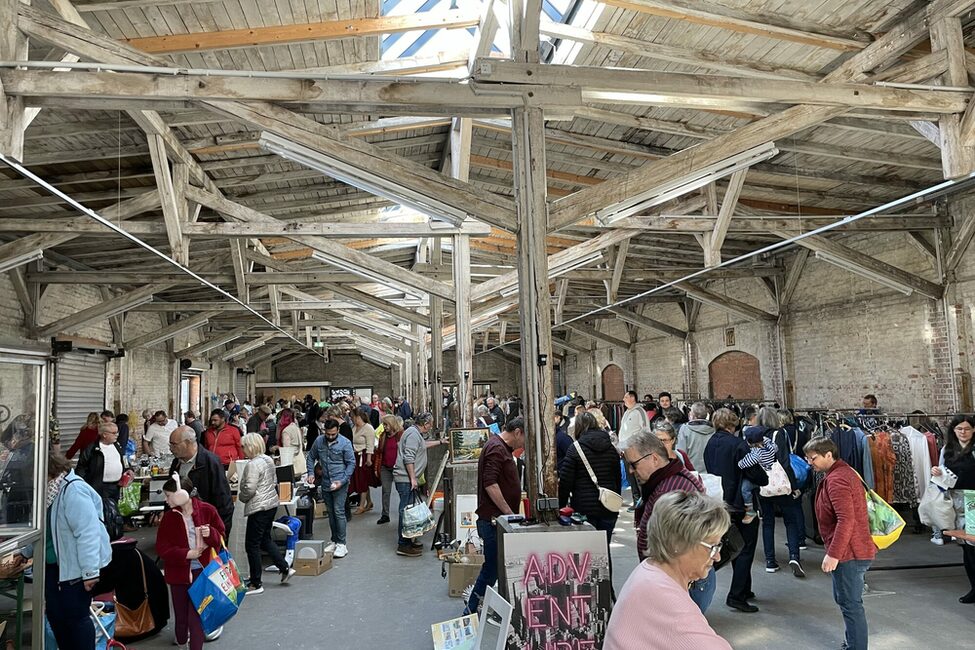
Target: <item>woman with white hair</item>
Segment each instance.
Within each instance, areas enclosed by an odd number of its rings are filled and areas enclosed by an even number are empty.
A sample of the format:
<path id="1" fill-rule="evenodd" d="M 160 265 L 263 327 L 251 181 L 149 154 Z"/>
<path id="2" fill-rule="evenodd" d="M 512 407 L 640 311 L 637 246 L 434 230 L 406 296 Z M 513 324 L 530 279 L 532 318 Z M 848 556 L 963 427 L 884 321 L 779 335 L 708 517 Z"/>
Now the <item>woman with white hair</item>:
<path id="1" fill-rule="evenodd" d="M 263 437 L 257 433 L 249 433 L 242 438 L 241 443 L 245 458 L 249 459 L 243 471 L 239 489 L 238 498 L 245 506 L 245 515 L 247 519 L 245 538 L 245 547 L 250 571 L 248 594 L 263 594 L 261 550 L 266 552 L 280 572 L 282 584 L 287 582 L 295 572 L 285 561 L 276 545 L 271 538 L 271 531 L 279 501 L 276 472 L 273 460 L 267 455 Z"/>
<path id="2" fill-rule="evenodd" d="M 731 524 L 723 502 L 700 493 L 675 491 L 666 494 L 657 501 L 647 526 L 648 558 L 633 571 L 621 591 L 611 616 L 603 646 L 603 650 L 668 650 L 693 648 L 697 650 L 731 650 L 732 646 L 724 639 L 716 634 L 688 593 L 688 585 L 707 576 L 713 563 L 720 558 L 722 537 Z"/>

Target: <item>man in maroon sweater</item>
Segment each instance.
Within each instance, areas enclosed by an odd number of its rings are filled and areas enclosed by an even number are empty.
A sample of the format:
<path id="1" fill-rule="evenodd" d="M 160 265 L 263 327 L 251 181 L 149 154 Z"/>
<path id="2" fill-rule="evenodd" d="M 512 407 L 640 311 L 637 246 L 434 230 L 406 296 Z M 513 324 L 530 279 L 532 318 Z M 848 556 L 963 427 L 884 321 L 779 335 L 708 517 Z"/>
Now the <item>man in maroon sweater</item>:
<path id="1" fill-rule="evenodd" d="M 821 570 L 832 576 L 834 596 L 843 616 L 846 629 L 845 641 L 841 647 L 850 650 L 868 650 L 868 628 L 862 600 L 864 576 L 876 554 L 876 547 L 870 534 L 867 512 L 865 487 L 860 477 L 847 463 L 838 459 L 838 448 L 832 440 L 827 438 L 814 438 L 803 447 L 806 458 L 815 471 L 826 473 L 816 494 L 815 512 L 826 551 Z"/>

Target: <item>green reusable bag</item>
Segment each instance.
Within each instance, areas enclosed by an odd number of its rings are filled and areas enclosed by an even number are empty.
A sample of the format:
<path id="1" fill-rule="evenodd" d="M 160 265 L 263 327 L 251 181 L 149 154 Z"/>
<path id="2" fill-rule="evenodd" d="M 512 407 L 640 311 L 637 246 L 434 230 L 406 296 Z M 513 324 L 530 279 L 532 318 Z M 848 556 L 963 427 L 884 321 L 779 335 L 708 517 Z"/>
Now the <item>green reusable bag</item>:
<path id="1" fill-rule="evenodd" d="M 123 516 L 130 516 L 139 512 L 140 505 L 142 484 L 137 482 L 124 487 L 121 491 L 118 506 L 119 513 Z"/>

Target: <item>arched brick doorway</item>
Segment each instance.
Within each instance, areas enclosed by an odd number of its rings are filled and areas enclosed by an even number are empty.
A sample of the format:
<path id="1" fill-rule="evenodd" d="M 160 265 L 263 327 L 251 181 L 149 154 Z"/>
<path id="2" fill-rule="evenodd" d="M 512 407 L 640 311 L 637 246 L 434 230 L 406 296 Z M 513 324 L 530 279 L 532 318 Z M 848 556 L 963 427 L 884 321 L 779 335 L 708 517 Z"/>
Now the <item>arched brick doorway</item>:
<path id="1" fill-rule="evenodd" d="M 622 401 L 625 392 L 625 388 L 623 370 L 615 364 L 611 364 L 606 366 L 602 372 L 602 396 L 604 400 L 613 401 Z"/>
<path id="2" fill-rule="evenodd" d="M 742 351 L 730 351 L 716 357 L 709 365 L 710 395 L 712 399 L 723 399 L 730 396 L 736 399 L 762 399 L 764 395 L 759 360 L 755 357 Z"/>

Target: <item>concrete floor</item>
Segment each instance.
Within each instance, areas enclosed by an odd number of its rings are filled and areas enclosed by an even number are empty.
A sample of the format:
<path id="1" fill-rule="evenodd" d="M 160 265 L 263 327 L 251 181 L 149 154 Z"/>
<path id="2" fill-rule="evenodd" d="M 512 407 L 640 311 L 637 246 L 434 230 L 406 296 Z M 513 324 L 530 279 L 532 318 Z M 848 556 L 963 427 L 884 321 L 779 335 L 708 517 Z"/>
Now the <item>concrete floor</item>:
<path id="1" fill-rule="evenodd" d="M 294 577 L 290 585 L 279 586 L 274 575 L 265 577 L 265 594 L 249 597 L 220 640 L 207 648 L 286 648 L 290 650 L 365 647 L 404 650 L 431 649 L 430 624 L 461 615 L 462 601 L 449 595 L 433 552 L 417 559 L 395 556 L 395 504 L 392 523 L 377 527 L 375 511 L 352 520 L 348 534 L 350 553 L 320 577 Z M 796 579 L 788 570 L 766 575 L 760 540 L 753 576 L 759 614 L 746 615 L 724 606 L 731 568 L 718 572 L 718 592 L 707 616 L 715 630 L 736 648 L 744 650 L 795 648 L 838 648 L 842 639 L 842 619 L 832 599 L 830 579 L 818 570 L 824 551 L 814 545 L 803 555 L 808 578 Z M 957 597 L 969 590 L 962 567 L 869 572 L 867 580 L 871 593 L 865 599 L 873 649 L 954 648 L 973 647 L 975 606 L 958 604 Z M 929 543 L 927 536 L 907 533 L 892 548 L 882 552 L 874 566 L 961 563 L 961 550 L 952 544 L 940 548 Z M 635 532 L 624 513 L 614 539 L 615 579 L 618 591 L 636 564 Z M 135 644 L 139 650 L 171 649 L 173 640 L 171 627 L 153 639 Z M 780 563 L 787 558 L 781 521 L 776 545 Z M 328 538 L 327 520 L 316 521 L 315 538 Z M 238 558 L 242 569 L 246 572 L 246 558 Z M 151 549 L 151 540 L 139 546 Z"/>

